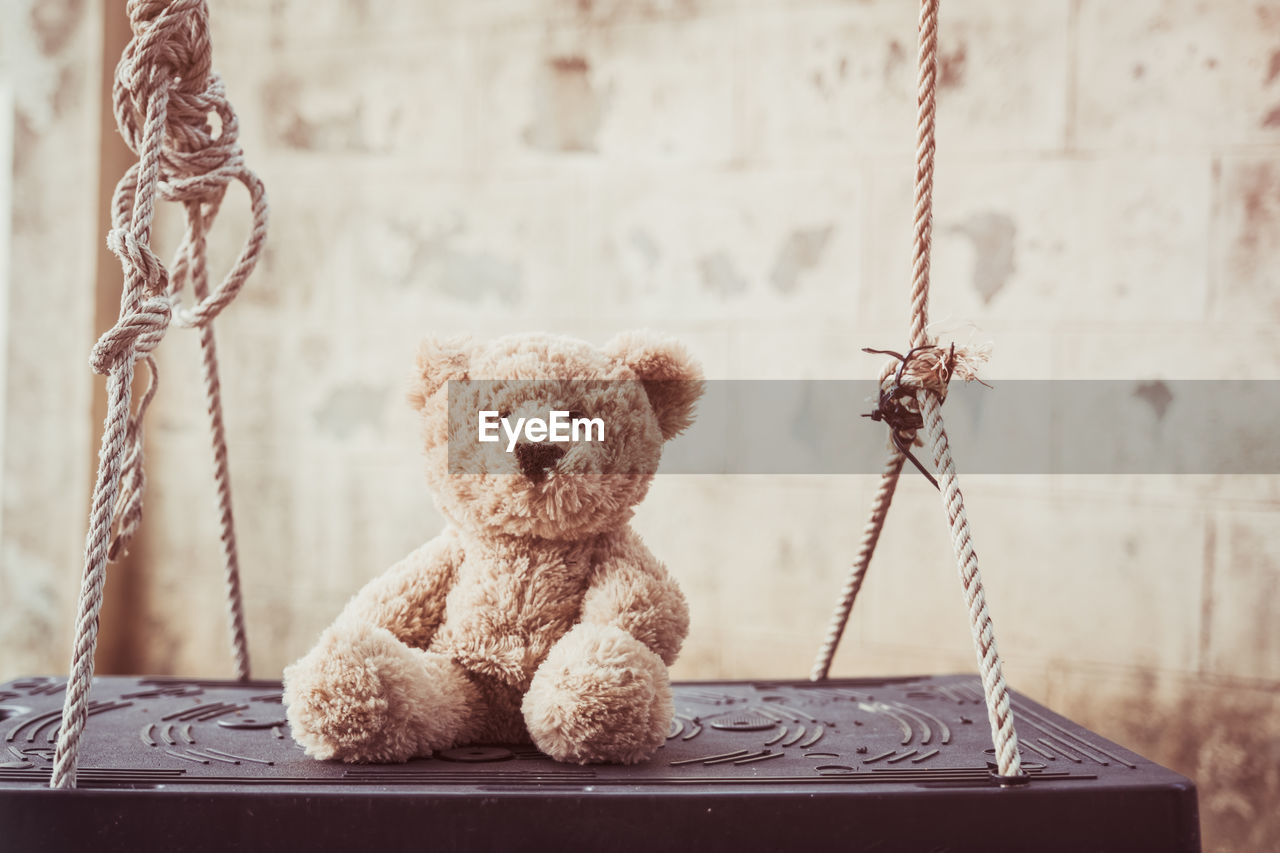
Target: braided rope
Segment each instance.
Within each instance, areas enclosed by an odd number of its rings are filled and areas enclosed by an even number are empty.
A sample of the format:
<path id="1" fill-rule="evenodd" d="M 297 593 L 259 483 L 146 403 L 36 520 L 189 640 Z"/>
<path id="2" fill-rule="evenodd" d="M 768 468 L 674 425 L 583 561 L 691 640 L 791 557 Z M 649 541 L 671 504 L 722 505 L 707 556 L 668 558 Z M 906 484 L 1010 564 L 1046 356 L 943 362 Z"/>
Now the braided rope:
<path id="1" fill-rule="evenodd" d="M 971 632 L 978 662 L 996 754 L 998 771 L 1001 776 L 1016 777 L 1022 772 L 1008 690 L 1004 679 L 1001 659 L 997 650 L 992 620 L 988 609 L 969 523 L 941 413 L 941 404 L 931 391 L 922 390 L 917 395 L 934 461 L 967 607 Z"/>
<path id="2" fill-rule="evenodd" d="M 240 581 L 238 548 L 235 533 L 228 457 L 221 401 L 221 392 L 216 343 L 212 323 L 199 324 L 203 378 L 212 442 L 216 499 L 224 561 L 224 583 L 235 668 L 238 680 L 248 680 L 250 673 L 250 664 Z M 190 226 L 176 257 L 174 268 L 176 281 L 189 280 L 194 298 L 202 304 L 208 296 L 208 281 L 205 223 L 215 218 L 221 200 L 220 196 L 209 203 L 187 202 L 186 213 Z"/>
<path id="3" fill-rule="evenodd" d="M 900 363 L 911 375 L 910 384 L 917 389 L 914 403 L 929 440 L 962 585 L 995 748 L 998 775 L 1011 780 L 1022 775 L 1013 715 L 965 509 L 952 454 L 941 415 L 941 404 L 953 374 L 975 379 L 974 366 L 982 358 L 980 353 L 964 352 L 943 356 L 940 349 L 924 353 L 924 369 L 903 358 Z M 931 256 L 936 116 L 936 91 L 939 0 L 922 0 L 918 27 L 919 49 L 917 132 L 910 325 L 911 350 L 933 346 L 927 330 Z M 859 553 L 847 576 L 841 596 L 813 666 L 811 680 L 825 679 L 882 531 L 904 462 L 904 452 L 894 447 L 885 466 L 864 533 Z M 897 364 L 888 365 L 881 377 L 883 384 L 892 373 L 902 374 Z M 906 447 L 915 440 L 915 430 L 903 430 Z"/>
<path id="4" fill-rule="evenodd" d="M 916 171 L 914 189 L 914 222 L 910 319 L 910 340 L 912 348 L 928 345 L 930 341 L 927 331 L 932 235 L 932 219 L 935 153 L 937 53 L 938 36 L 937 23 L 939 0 L 922 0 L 918 26 L 919 46 L 917 94 L 918 103 L 917 122 Z"/>
<path id="5" fill-rule="evenodd" d="M 811 672 L 810 679 L 814 681 L 825 680 L 828 676 L 831 664 L 841 639 L 853 606 L 875 551 L 906 457 L 898 452 L 892 452 L 887 459 L 863 534 L 857 558 L 846 578 L 838 605 L 829 622 L 827 631 Z"/>
<path id="6" fill-rule="evenodd" d="M 238 677 L 247 679 L 249 670 L 216 356 L 211 323 L 242 287 L 254 267 L 265 243 L 267 211 L 264 186 L 245 164 L 237 139 L 238 124 L 219 77 L 212 72 L 205 0 L 130 0 L 126 9 L 134 33 L 116 69 L 112 105 L 123 139 L 139 158 L 115 186 L 108 245 L 120 260 L 125 277 L 118 322 L 95 344 L 89 361 L 95 372 L 108 375 L 108 404 L 91 507 L 70 672 L 55 753 L 51 787 L 74 788 L 80 743 L 86 721 L 107 563 L 125 552 L 141 521 L 144 486 L 143 420 L 156 389 L 156 364 L 151 355 L 171 323 L 200 327 L 224 556 L 233 648 Z M 249 194 L 252 216 L 251 230 L 232 269 L 211 293 L 208 288 L 205 237 L 230 181 L 242 182 Z M 156 199 L 183 203 L 187 227 L 170 276 L 149 246 Z M 131 403 L 136 361 L 146 363 L 150 380 L 135 409 Z M 190 311 L 181 310 L 178 297 L 189 282 L 197 303 Z"/>

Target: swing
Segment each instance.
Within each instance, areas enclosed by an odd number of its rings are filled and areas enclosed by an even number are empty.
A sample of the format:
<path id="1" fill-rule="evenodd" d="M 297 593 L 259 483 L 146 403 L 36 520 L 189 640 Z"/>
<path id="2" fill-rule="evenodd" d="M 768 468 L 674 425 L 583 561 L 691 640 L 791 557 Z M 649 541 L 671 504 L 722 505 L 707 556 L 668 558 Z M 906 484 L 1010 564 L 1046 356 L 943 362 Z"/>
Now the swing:
<path id="1" fill-rule="evenodd" d="M 910 350 L 889 355 L 874 419 L 890 427 L 891 448 L 858 553 L 808 681 L 691 682 L 674 685 L 676 717 L 656 758 L 636 766 L 558 764 L 528 745 L 469 745 L 398 765 L 348 765 L 307 759 L 289 736 L 279 682 L 250 679 L 212 322 L 248 279 L 265 241 L 267 209 L 263 185 L 247 167 L 236 140 L 238 121 L 212 68 L 205 0 L 130 0 L 133 37 L 118 67 L 113 95 L 119 129 L 139 158 L 116 186 L 108 242 L 126 271 L 119 321 L 94 347 L 90 365 L 108 377 L 109 406 L 92 505 L 70 678 L 31 677 L 0 685 L 0 845 L 5 849 L 219 849 L 240 844 L 263 850 L 313 846 L 392 849 L 587 846 L 624 850 L 691 849 L 771 850 L 818 843 L 858 849 L 1026 850 L 1199 850 L 1196 796 L 1192 782 L 1066 720 L 1006 687 L 941 409 L 950 379 L 976 379 L 977 353 L 938 345 L 926 332 L 931 238 L 938 0 L 922 0 L 919 29 L 918 131 Z M 106 564 L 126 547 L 142 516 L 144 413 L 156 390 L 153 351 L 171 324 L 199 328 L 212 438 L 236 679 L 93 677 L 93 660 Z M 830 680 L 830 665 L 879 538 L 905 462 L 916 465 L 943 495 L 981 675 Z M 247 187 L 253 214 L 249 236 L 229 275 L 210 289 L 205 237 L 231 180 Z M 182 203 L 187 229 L 168 272 L 149 247 L 156 198 Z M 148 368 L 148 385 L 134 407 L 131 388 L 138 361 Z M 912 453 L 921 431 L 937 477 Z M 195 301 L 188 309 L 178 299 L 188 284 Z"/>

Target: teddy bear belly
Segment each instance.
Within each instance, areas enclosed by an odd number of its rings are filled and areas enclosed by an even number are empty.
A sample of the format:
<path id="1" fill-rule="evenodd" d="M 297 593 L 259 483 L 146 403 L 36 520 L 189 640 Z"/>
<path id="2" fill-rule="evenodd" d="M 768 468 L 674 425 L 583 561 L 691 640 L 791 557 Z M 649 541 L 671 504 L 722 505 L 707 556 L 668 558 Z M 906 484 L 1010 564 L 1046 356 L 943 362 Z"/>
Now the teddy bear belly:
<path id="1" fill-rule="evenodd" d="M 522 691 L 528 687 L 535 671 L 557 641 L 577 622 L 589 579 L 588 562 L 562 547 L 543 552 L 531 549 L 516 560 L 486 554 L 473 543 L 470 554 L 458 568 L 456 580 L 445 601 L 444 619 L 428 649 L 450 656 L 471 672 L 482 674 Z"/>
<path id="2" fill-rule="evenodd" d="M 445 625 L 429 646 L 430 651 L 439 652 L 455 659 L 467 670 L 522 691 L 528 687 L 534 673 L 564 630 L 553 633 L 547 631 L 548 626 L 543 626 L 537 635 L 532 637 L 516 633 L 485 633 L 476 626 L 463 624 L 456 627 Z"/>

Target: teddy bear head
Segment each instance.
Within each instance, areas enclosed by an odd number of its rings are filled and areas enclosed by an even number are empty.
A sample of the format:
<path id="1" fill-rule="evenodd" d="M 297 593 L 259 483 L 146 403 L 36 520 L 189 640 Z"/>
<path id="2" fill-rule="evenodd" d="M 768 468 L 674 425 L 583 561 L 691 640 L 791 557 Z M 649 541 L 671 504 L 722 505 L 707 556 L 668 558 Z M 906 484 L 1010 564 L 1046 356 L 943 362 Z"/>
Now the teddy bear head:
<path id="1" fill-rule="evenodd" d="M 665 443 L 692 423 L 694 406 L 702 391 L 702 371 L 680 344 L 667 338 L 638 332 L 619 335 L 602 348 L 569 338 L 547 335 L 517 335 L 478 345 L 467 338 L 428 339 L 421 345 L 409 402 L 421 413 L 428 475 L 439 508 L 453 523 L 483 534 L 573 540 L 596 534 L 624 524 L 647 491 Z"/>

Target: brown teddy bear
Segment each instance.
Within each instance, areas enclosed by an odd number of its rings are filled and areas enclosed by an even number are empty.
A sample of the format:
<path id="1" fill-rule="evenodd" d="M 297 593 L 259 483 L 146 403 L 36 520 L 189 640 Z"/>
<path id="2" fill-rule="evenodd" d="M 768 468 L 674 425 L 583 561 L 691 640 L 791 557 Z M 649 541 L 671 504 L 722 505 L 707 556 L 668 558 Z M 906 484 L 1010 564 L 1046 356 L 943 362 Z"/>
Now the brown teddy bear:
<path id="1" fill-rule="evenodd" d="M 601 350 L 576 340 L 546 335 L 508 337 L 480 347 L 464 339 L 428 340 L 421 348 L 410 401 L 422 414 L 429 481 L 447 524 L 443 532 L 359 591 L 307 655 L 284 671 L 284 698 L 294 738 L 312 757 L 353 762 L 398 762 L 467 743 L 529 743 L 561 762 L 635 763 L 648 759 L 664 741 L 674 714 L 667 670 L 687 634 L 688 609 L 678 586 L 627 523 L 647 491 L 665 442 L 689 425 L 702 387 L 700 369 L 678 343 L 642 333 L 621 334 Z M 533 441 L 508 426 L 550 417 L 555 412 L 603 426 L 574 442 Z M 478 440 L 482 412 L 507 424 L 499 440 Z"/>

